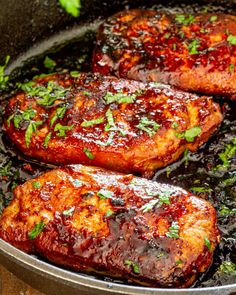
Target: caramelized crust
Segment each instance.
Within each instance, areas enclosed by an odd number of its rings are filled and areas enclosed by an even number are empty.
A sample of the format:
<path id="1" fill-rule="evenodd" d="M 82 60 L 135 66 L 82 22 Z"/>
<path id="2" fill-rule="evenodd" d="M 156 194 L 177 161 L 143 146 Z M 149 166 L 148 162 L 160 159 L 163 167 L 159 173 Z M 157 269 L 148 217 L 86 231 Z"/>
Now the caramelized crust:
<path id="1" fill-rule="evenodd" d="M 165 166 L 179 158 L 186 148 L 194 151 L 210 137 L 223 119 L 218 105 L 209 97 L 193 95 L 173 89 L 167 86 L 157 85 L 153 83 L 145 84 L 140 82 L 123 80 L 112 77 L 103 77 L 98 74 L 80 74 L 80 78 L 73 78 L 69 75 L 56 75 L 36 80 L 30 92 L 31 96 L 25 92 L 21 92 L 11 98 L 6 109 L 4 126 L 8 135 L 17 147 L 25 154 L 43 161 L 58 164 L 90 164 L 122 172 L 130 172 L 139 173 L 147 177 L 151 176 L 156 169 Z M 191 133 L 192 128 L 197 128 L 199 133 L 190 140 L 183 135 L 188 129 Z M 50 102 L 57 95 L 53 103 L 47 103 L 41 94 L 32 95 L 39 89 L 45 93 L 50 92 L 47 98 Z M 48 89 L 60 87 L 61 96 Z M 33 115 L 29 118 L 28 113 L 33 111 Z"/>
<path id="2" fill-rule="evenodd" d="M 162 287 L 188 287 L 193 283 L 200 273 L 206 271 L 211 264 L 214 250 L 219 241 L 215 210 L 209 202 L 192 195 L 184 190 L 170 185 L 154 182 L 128 175 L 113 173 L 102 169 L 75 165 L 48 172 L 17 187 L 14 192 L 15 197 L 11 204 L 5 209 L 0 221 L 0 237 L 20 249 L 29 253 L 38 253 L 55 263 L 74 270 L 90 273 L 99 273 L 128 280 L 137 283 L 149 286 Z M 170 228 L 175 226 L 175 236 Z M 41 223 L 41 229 L 35 230 Z"/>
<path id="3" fill-rule="evenodd" d="M 194 91 L 209 94 L 218 94 L 229 95 L 236 98 L 236 16 L 223 14 L 199 14 L 195 15 L 169 14 L 165 12 L 159 12 L 152 10 L 138 10 L 129 10 L 121 12 L 109 18 L 101 25 L 97 37 L 97 46 L 94 53 L 93 64 L 93 71 L 105 74 L 114 74 L 117 76 L 143 81 L 153 81 L 170 84 L 187 91 Z"/>

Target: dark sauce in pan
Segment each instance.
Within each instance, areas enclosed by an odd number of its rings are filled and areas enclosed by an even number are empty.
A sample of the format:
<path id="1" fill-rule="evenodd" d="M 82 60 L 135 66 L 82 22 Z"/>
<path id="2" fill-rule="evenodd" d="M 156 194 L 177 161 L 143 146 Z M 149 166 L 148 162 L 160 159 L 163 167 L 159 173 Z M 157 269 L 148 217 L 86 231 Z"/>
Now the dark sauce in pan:
<path id="1" fill-rule="evenodd" d="M 203 287 L 218 286 L 236 283 L 236 270 L 221 266 L 227 262 L 236 264 L 236 210 L 235 206 L 236 198 L 236 160 L 235 156 L 236 150 L 236 119 L 235 114 L 236 102 L 220 97 L 214 98 L 219 101 L 224 111 L 224 120 L 220 128 L 210 140 L 195 153 L 185 153 L 184 157 L 177 162 L 161 170 L 157 171 L 154 180 L 179 186 L 188 190 L 201 197 L 210 201 L 216 209 L 218 214 L 218 224 L 221 234 L 221 242 L 214 255 L 214 261 L 208 272 L 200 277 L 193 287 Z M 55 39 L 49 40 L 44 46 L 40 45 L 17 61 L 9 67 L 10 75 L 9 91 L 1 94 L 0 117 L 0 125 L 2 125 L 2 118 L 4 114 L 4 107 L 10 94 L 14 92 L 16 82 L 25 82 L 30 80 L 36 75 L 50 72 L 43 64 L 46 55 L 56 61 L 56 66 L 52 71 L 90 71 L 92 51 L 95 43 L 95 32 L 98 22 L 90 27 L 85 26 L 78 29 L 78 37 L 74 38 L 76 31 L 66 33 L 59 38 L 59 45 L 53 46 Z M 28 179 L 34 177 L 47 170 L 53 168 L 53 165 L 47 165 L 25 157 L 13 147 L 0 127 L 0 212 L 8 205 L 12 198 L 12 191 L 16 185 L 23 183 Z M 196 5 L 191 6 L 165 7 L 158 5 L 153 8 L 180 13 L 184 12 L 191 13 L 207 9 Z M 209 7 L 208 12 L 221 12 L 234 13 L 225 5 L 224 7 Z M 230 147 L 232 151 L 226 166 L 222 166 L 223 162 L 220 158 L 221 153 L 225 154 Z M 115 282 L 109 278 L 99 277 L 109 282 Z"/>

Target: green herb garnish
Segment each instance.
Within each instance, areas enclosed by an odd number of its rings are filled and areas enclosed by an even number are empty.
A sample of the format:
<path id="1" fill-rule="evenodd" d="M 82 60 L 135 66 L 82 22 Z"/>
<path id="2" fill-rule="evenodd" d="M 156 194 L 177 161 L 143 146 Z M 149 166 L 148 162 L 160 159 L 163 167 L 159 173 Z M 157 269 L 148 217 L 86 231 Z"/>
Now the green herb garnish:
<path id="1" fill-rule="evenodd" d="M 144 117 L 142 117 L 139 124 L 135 126 L 139 129 L 148 133 L 150 137 L 155 135 L 156 131 L 162 126 L 158 124 L 153 120 L 149 120 L 148 118 Z"/>
<path id="2" fill-rule="evenodd" d="M 218 18 L 218 16 L 214 15 L 210 17 L 210 22 L 215 22 Z"/>
<path id="3" fill-rule="evenodd" d="M 44 221 L 39 222 L 41 223 L 36 224 L 32 230 L 28 233 L 28 238 L 31 240 L 35 239 L 43 230 L 45 226 L 45 225 Z"/>
<path id="4" fill-rule="evenodd" d="M 125 136 L 126 134 L 125 130 L 122 129 L 116 126 L 115 125 L 114 119 L 113 117 L 112 110 L 109 108 L 106 113 L 106 117 L 108 122 L 105 127 L 105 131 L 119 131 L 122 136 Z"/>
<path id="5" fill-rule="evenodd" d="M 167 234 L 166 232 L 166 237 L 171 238 L 177 238 L 175 239 L 179 238 L 179 228 L 180 228 L 177 222 L 172 222 L 171 226 L 169 228 Z"/>
<path id="6" fill-rule="evenodd" d="M 198 49 L 200 45 L 199 46 L 199 41 L 195 39 L 195 40 L 192 41 L 188 46 L 189 54 L 192 55 L 199 54 L 199 53 Z"/>
<path id="7" fill-rule="evenodd" d="M 37 181 L 34 181 L 32 184 L 34 188 L 39 189 L 40 189 L 41 185 L 41 183 Z"/>
<path id="8" fill-rule="evenodd" d="M 171 128 L 176 129 L 180 126 L 179 125 L 177 122 L 173 122 L 171 126 Z"/>
<path id="9" fill-rule="evenodd" d="M 10 56 L 8 55 L 5 60 L 5 61 L 4 65 L 0 66 L 0 89 L 5 89 L 6 87 L 6 85 L 9 79 L 9 77 L 5 75 L 5 70 L 7 65 L 8 65 L 10 58 Z"/>
<path id="10" fill-rule="evenodd" d="M 177 259 L 176 264 L 179 265 L 183 264 L 183 261 L 182 260 L 178 260 Z"/>
<path id="11" fill-rule="evenodd" d="M 229 67 L 229 69 L 230 73 L 234 73 L 235 69 L 235 65 L 234 64 L 230 64 Z"/>
<path id="12" fill-rule="evenodd" d="M 230 261 L 224 261 L 220 266 L 220 271 L 227 274 L 235 274 L 236 272 L 236 264 Z"/>
<path id="13" fill-rule="evenodd" d="M 53 70 L 56 65 L 56 62 L 52 59 L 47 56 L 46 56 L 44 60 L 44 67 L 49 68 L 47 69 Z"/>
<path id="14" fill-rule="evenodd" d="M 89 127 L 91 126 L 100 124 L 104 122 L 104 118 L 102 116 L 101 118 L 93 119 L 94 120 L 85 121 L 80 125 L 83 127 Z"/>
<path id="15" fill-rule="evenodd" d="M 227 40 L 230 44 L 235 45 L 236 45 L 236 36 L 230 35 L 227 37 Z"/>
<path id="16" fill-rule="evenodd" d="M 159 198 L 157 199 L 150 200 L 150 201 L 142 206 L 141 209 L 143 212 L 144 213 L 145 213 L 154 209 L 154 207 L 159 207 L 163 205 L 164 204 L 170 204 L 170 193 L 166 193 L 166 194 L 159 195 Z"/>
<path id="17" fill-rule="evenodd" d="M 191 187 L 190 190 L 194 193 L 199 193 L 197 192 L 202 193 L 208 193 L 212 192 L 212 189 L 203 187 Z"/>
<path id="18" fill-rule="evenodd" d="M 51 138 L 51 132 L 49 132 L 46 136 L 44 140 L 44 143 L 43 145 L 46 149 L 48 146 L 49 142 Z"/>
<path id="19" fill-rule="evenodd" d="M 97 194 L 98 195 L 100 199 L 104 200 L 110 198 L 114 197 L 113 196 L 113 192 L 105 189 L 100 189 Z"/>
<path id="20" fill-rule="evenodd" d="M 75 207 L 71 207 L 70 209 L 66 210 L 65 210 L 61 213 L 65 216 L 72 216 L 75 209 Z"/>
<path id="21" fill-rule="evenodd" d="M 94 156 L 95 157 L 89 149 L 85 148 L 84 147 L 83 151 L 88 158 L 92 160 L 93 158 L 94 160 Z"/>
<path id="22" fill-rule="evenodd" d="M 27 147 L 29 147 L 31 140 L 32 135 L 37 131 L 37 127 L 43 124 L 43 121 L 30 121 L 30 122 L 26 130 L 25 135 L 25 142 Z"/>
<path id="23" fill-rule="evenodd" d="M 165 33 L 163 37 L 166 39 L 169 39 L 171 35 L 170 33 L 166 33 L 166 35 Z"/>
<path id="24" fill-rule="evenodd" d="M 114 213 L 115 212 L 109 209 L 106 211 L 106 217 L 109 217 L 113 215 Z"/>
<path id="25" fill-rule="evenodd" d="M 7 119 L 7 123 L 9 127 L 12 120 L 13 119 L 14 126 L 15 128 L 19 128 L 21 123 L 24 121 L 29 121 L 34 118 L 37 112 L 35 110 L 31 109 L 27 109 L 21 113 L 17 114 L 13 114 Z"/>
<path id="26" fill-rule="evenodd" d="M 221 205 L 220 207 L 219 214 L 222 216 L 227 216 L 231 215 L 236 214 L 236 208 L 231 209 L 224 205 Z"/>
<path id="27" fill-rule="evenodd" d="M 176 137 L 180 138 L 184 138 L 187 142 L 193 142 L 196 136 L 197 137 L 201 132 L 201 128 L 197 126 L 192 128 L 191 128 L 181 133 L 176 133 Z"/>
<path id="28" fill-rule="evenodd" d="M 194 21 L 194 16 L 192 15 L 186 16 L 188 15 L 183 15 L 179 14 L 181 15 L 176 15 L 175 20 L 179 23 L 185 25 L 189 25 L 193 23 Z"/>
<path id="29" fill-rule="evenodd" d="M 67 106 L 63 105 L 63 106 L 57 108 L 54 115 L 50 121 L 50 124 L 51 126 L 55 124 L 53 123 L 55 123 L 57 119 L 62 119 L 64 116 L 67 109 Z"/>
<path id="30" fill-rule="evenodd" d="M 224 151 L 218 155 L 223 164 L 217 166 L 216 169 L 218 170 L 222 170 L 227 169 L 230 165 L 230 159 L 233 158 L 236 152 L 236 137 L 231 140 L 231 143 L 225 145 Z"/>
<path id="31" fill-rule="evenodd" d="M 136 97 L 136 95 L 128 95 L 121 92 L 115 93 L 107 92 L 103 99 L 105 100 L 106 104 L 110 104 L 116 102 L 119 104 L 124 103 L 133 103 Z"/>
<path id="32" fill-rule="evenodd" d="M 77 78 L 82 74 L 80 72 L 76 71 L 71 71 L 70 73 L 71 77 L 76 78 Z"/>
<path id="33" fill-rule="evenodd" d="M 63 8 L 64 8 L 66 12 L 74 17 L 78 17 L 80 15 L 80 11 L 81 5 L 80 0 L 59 0 L 59 2 Z"/>
<path id="34" fill-rule="evenodd" d="M 126 265 L 132 267 L 132 269 L 134 273 L 139 274 L 140 272 L 138 264 L 130 260 L 126 260 L 124 261 L 124 265 Z"/>
<path id="35" fill-rule="evenodd" d="M 69 131 L 73 129 L 74 127 L 74 125 L 66 126 L 62 125 L 59 123 L 57 123 L 54 128 L 54 131 L 59 131 L 56 134 L 56 136 L 61 137 L 65 137 L 66 135 L 66 131 Z"/>
<path id="36" fill-rule="evenodd" d="M 106 142 L 103 142 L 99 140 L 96 140 L 95 143 L 101 146 L 108 146 L 112 144 L 113 139 L 115 135 L 114 133 L 110 133 L 108 138 Z"/>
<path id="37" fill-rule="evenodd" d="M 209 251 L 211 251 L 211 244 L 208 238 L 206 237 L 204 237 L 204 242 Z"/>
<path id="38" fill-rule="evenodd" d="M 4 166 L 0 167 L 0 176 L 3 177 L 11 177 L 12 175 L 12 170 L 11 172 L 12 165 L 12 161 L 8 161 L 10 162 L 7 162 Z"/>

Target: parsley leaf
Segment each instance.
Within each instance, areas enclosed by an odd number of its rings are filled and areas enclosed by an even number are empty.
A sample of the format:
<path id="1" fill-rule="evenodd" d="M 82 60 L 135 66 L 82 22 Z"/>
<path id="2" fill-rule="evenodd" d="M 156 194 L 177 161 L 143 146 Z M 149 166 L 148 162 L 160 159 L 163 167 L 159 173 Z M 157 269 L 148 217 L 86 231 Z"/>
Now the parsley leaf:
<path id="1" fill-rule="evenodd" d="M 125 136 L 126 135 L 126 131 L 116 126 L 115 125 L 114 119 L 113 117 L 112 110 L 109 108 L 106 113 L 106 117 L 108 122 L 105 127 L 105 131 L 119 131 L 122 136 Z"/>
<path id="2" fill-rule="evenodd" d="M 218 16 L 214 15 L 210 17 L 210 22 L 215 22 L 218 18 Z"/>
<path id="3" fill-rule="evenodd" d="M 201 128 L 197 126 L 192 128 L 191 128 L 181 133 L 176 133 L 176 137 L 181 138 L 187 139 L 185 140 L 188 142 L 193 142 L 196 136 L 197 137 L 201 132 Z"/>
<path id="4" fill-rule="evenodd" d="M 99 140 L 96 140 L 95 143 L 101 146 L 107 146 L 111 145 L 111 144 L 113 140 L 113 137 L 116 135 L 114 133 L 110 133 L 108 138 L 106 142 L 103 142 Z"/>
<path id="5" fill-rule="evenodd" d="M 173 238 L 179 238 L 179 226 L 177 222 L 172 222 L 171 226 L 169 228 L 167 234 L 166 232 L 166 237 Z"/>
<path id="6" fill-rule="evenodd" d="M 8 55 L 5 60 L 5 61 L 4 65 L 0 66 L 0 89 L 5 89 L 7 83 L 9 79 L 9 77 L 5 75 L 5 69 L 9 62 L 10 58 L 10 56 Z"/>
<path id="7" fill-rule="evenodd" d="M 200 45 L 199 46 L 199 41 L 195 39 L 195 40 L 192 41 L 188 46 L 189 54 L 192 55 L 199 54 L 199 53 L 198 49 Z"/>
<path id="8" fill-rule="evenodd" d="M 211 244 L 208 238 L 206 237 L 204 237 L 204 242 L 209 251 L 211 251 Z"/>
<path id="9" fill-rule="evenodd" d="M 41 186 L 40 182 L 36 181 L 35 180 L 32 184 L 33 187 L 37 189 L 40 189 Z"/>
<path id="10" fill-rule="evenodd" d="M 65 216 L 72 216 L 75 209 L 75 207 L 71 207 L 70 209 L 66 210 L 65 210 L 61 213 Z"/>
<path id="11" fill-rule="evenodd" d="M 44 143 L 43 145 L 46 149 L 48 146 L 49 142 L 51 138 L 51 132 L 49 132 L 46 136 L 44 140 Z"/>
<path id="12" fill-rule="evenodd" d="M 76 71 L 71 71 L 70 73 L 71 77 L 76 78 L 77 78 L 82 74 L 80 72 Z"/>
<path id="13" fill-rule="evenodd" d="M 153 120 L 149 120 L 148 118 L 144 117 L 142 117 L 139 124 L 135 126 L 139 129 L 148 133 L 150 137 L 155 135 L 156 131 L 162 126 L 158 124 Z"/>
<path id="14" fill-rule="evenodd" d="M 109 208 L 106 212 L 106 217 L 109 217 L 113 215 L 114 213 L 115 212 L 110 209 Z"/>
<path id="15" fill-rule="evenodd" d="M 25 142 L 27 147 L 29 147 L 32 135 L 37 131 L 37 127 L 43 124 L 43 121 L 30 121 L 30 122 L 26 130 L 25 135 Z"/>
<path id="16" fill-rule="evenodd" d="M 216 169 L 221 170 L 227 169 L 230 165 L 230 161 L 229 160 L 235 155 L 236 151 L 236 137 L 232 139 L 231 143 L 225 145 L 224 151 L 218 155 L 223 164 L 217 166 Z"/>
<path id="17" fill-rule="evenodd" d="M 236 45 L 236 36 L 230 35 L 227 37 L 227 40 L 230 44 L 235 45 Z"/>
<path id="18" fill-rule="evenodd" d="M 80 0 L 59 0 L 59 2 L 61 5 L 66 11 L 66 12 L 74 17 L 78 17 L 80 15 L 80 11 L 81 5 Z"/>
<path id="19" fill-rule="evenodd" d="M 145 213 L 152 210 L 153 208 L 157 206 L 159 207 L 163 205 L 164 204 L 170 204 L 170 194 L 168 191 L 166 194 L 162 194 L 158 196 L 160 197 L 157 199 L 150 200 L 150 201 L 142 206 L 141 209 L 143 212 L 144 213 Z"/>
<path id="20" fill-rule="evenodd" d="M 65 137 L 66 135 L 66 131 L 69 131 L 73 129 L 74 127 L 74 125 L 68 126 L 61 125 L 60 123 L 57 123 L 54 128 L 54 131 L 59 131 L 56 134 L 56 136 L 61 137 Z"/>
<path id="21" fill-rule="evenodd" d="M 125 103 L 133 103 L 136 97 L 136 95 L 128 95 L 121 92 L 115 93 L 107 92 L 105 96 L 104 95 L 104 99 L 106 103 L 106 104 L 110 104 L 114 102 L 117 102 L 118 104 Z"/>
<path id="22" fill-rule="evenodd" d="M 47 56 L 46 56 L 44 60 L 44 67 L 49 68 L 47 69 L 53 70 L 55 68 L 56 64 L 56 62 L 52 59 Z"/>
<path id="23" fill-rule="evenodd" d="M 32 230 L 28 233 L 28 238 L 31 240 L 35 239 L 43 230 L 45 228 L 45 224 L 44 221 L 40 221 L 40 223 L 36 224 Z"/>
<path id="24" fill-rule="evenodd" d="M 175 20 L 179 23 L 185 25 L 189 25 L 193 23 L 194 21 L 194 16 L 192 15 L 186 16 L 188 15 L 176 15 Z"/>
<path id="25" fill-rule="evenodd" d="M 227 274 L 236 274 L 236 264 L 232 262 L 228 261 L 224 261 L 220 266 L 220 271 Z"/>
<path id="26" fill-rule="evenodd" d="M 92 160 L 93 158 L 94 160 L 94 156 L 95 157 L 89 149 L 85 148 L 84 147 L 83 151 L 88 158 Z"/>
<path id="27" fill-rule="evenodd" d="M 234 64 L 230 64 L 229 67 L 229 69 L 230 73 L 234 73 L 235 69 L 235 65 Z"/>
<path id="28" fill-rule="evenodd" d="M 112 198 L 113 196 L 113 192 L 105 189 L 100 189 L 97 194 L 100 198 L 100 199 L 104 200 L 108 198 Z"/>
<path id="29" fill-rule="evenodd" d="M 222 216 L 226 216 L 234 214 L 236 214 L 236 208 L 230 209 L 226 206 L 225 205 L 221 205 L 220 208 L 219 214 Z"/>
<path id="30" fill-rule="evenodd" d="M 212 192 L 212 189 L 203 187 L 191 187 L 190 190 L 194 193 L 198 193 L 196 192 L 203 193 L 208 193 Z"/>
<path id="31" fill-rule="evenodd" d="M 85 121 L 80 125 L 83 127 L 89 127 L 91 126 L 100 124 L 104 122 L 104 118 L 102 116 L 101 118 L 93 119 L 94 120 Z"/>
<path id="32" fill-rule="evenodd" d="M 124 266 L 125 265 L 132 267 L 133 272 L 137 274 L 139 274 L 140 273 L 139 266 L 138 264 L 130 260 L 125 260 L 124 262 Z"/>
<path id="33" fill-rule="evenodd" d="M 65 105 L 62 106 L 57 108 L 54 115 L 50 121 L 50 125 L 52 126 L 55 122 L 58 119 L 62 119 L 64 116 L 67 109 L 67 106 Z"/>
<path id="34" fill-rule="evenodd" d="M 7 123 L 9 127 L 12 120 L 13 119 L 14 126 L 15 128 L 19 128 L 21 123 L 24 121 L 29 121 L 34 118 L 37 112 L 36 111 L 36 110 L 31 109 L 27 109 L 22 113 L 17 114 L 13 114 L 7 119 Z"/>

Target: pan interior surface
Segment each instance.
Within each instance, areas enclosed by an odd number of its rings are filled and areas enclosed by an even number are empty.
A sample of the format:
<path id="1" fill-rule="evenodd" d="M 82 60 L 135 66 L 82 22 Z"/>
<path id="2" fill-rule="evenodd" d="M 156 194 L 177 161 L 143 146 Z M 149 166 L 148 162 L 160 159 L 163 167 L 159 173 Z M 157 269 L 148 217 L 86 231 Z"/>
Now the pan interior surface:
<path id="1" fill-rule="evenodd" d="M 235 122 L 235 102 L 216 97 L 224 110 L 224 121 L 219 130 L 208 143 L 195 153 L 186 152 L 183 158 L 168 167 L 157 172 L 153 179 L 182 187 L 210 201 L 218 211 L 219 228 L 221 232 L 221 242 L 215 253 L 214 262 L 206 274 L 201 276 L 191 289 L 184 289 L 180 290 L 144 288 L 131 285 L 127 282 L 113 280 L 107 277 L 95 277 L 76 273 L 61 269 L 44 262 L 41 257 L 29 257 L 21 252 L 0 240 L 0 248 L 3 256 L 8 257 L 12 263 L 18 263 L 24 268 L 31 267 L 43 277 L 51 276 L 56 283 L 61 279 L 63 283 L 75 288 L 90 288 L 94 294 L 106 294 L 102 291 L 127 294 L 165 294 L 171 292 L 202 292 L 215 292 L 222 293 L 222 289 L 236 291 L 236 274 L 227 269 L 227 262 L 236 263 L 236 252 L 235 209 L 236 187 L 235 160 L 229 158 L 229 165 L 221 170 L 222 162 L 219 155 L 225 152 L 227 146 L 234 147 L 236 135 Z M 61 72 L 68 71 L 90 71 L 92 51 L 95 43 L 95 32 L 102 19 L 116 12 L 128 7 L 134 8 L 145 6 L 145 1 L 116 1 L 112 4 L 104 1 L 94 1 L 82 2 L 81 15 L 78 19 L 70 18 L 58 5 L 57 1 L 39 1 L 38 7 L 27 3 L 25 14 L 26 23 L 24 27 L 27 31 L 27 17 L 35 13 L 34 25 L 39 31 L 30 30 L 28 36 L 24 36 L 20 29 L 10 49 L 6 47 L 7 38 L 0 38 L 0 45 L 3 49 L 0 54 L 1 62 L 9 53 L 12 61 L 7 71 L 10 76 L 8 93 L 15 93 L 15 83 L 29 81 L 37 74 L 52 72 L 43 65 L 47 55 L 57 63 L 53 71 Z M 1 180 L 0 191 L 0 207 L 1 211 L 8 205 L 12 198 L 12 189 L 17 185 L 53 167 L 25 157 L 14 148 L 2 130 L 0 130 L 0 156 L 1 160 L 0 173 Z M 209 4 L 209 1 L 190 2 L 176 1 L 162 2 L 152 1 L 147 7 L 181 13 L 185 12 L 190 13 L 201 11 L 207 7 L 209 12 L 226 12 L 236 14 L 235 1 L 219 1 Z M 50 7 L 55 14 L 52 18 L 51 28 L 48 33 L 41 21 L 38 10 L 47 14 Z M 0 21 L 0 32 L 3 27 L 4 19 L 9 12 L 9 6 L 13 0 L 9 0 L 7 4 L 2 3 L 3 10 L 7 11 Z M 1 121 L 9 94 L 1 93 Z M 15 29 L 19 21 L 18 15 L 14 15 L 12 21 L 13 25 L 10 31 Z M 15 13 L 20 12 L 25 1 L 19 1 L 21 5 L 17 4 Z M 100 290 L 102 293 L 96 293 L 95 289 Z M 1 258 L 3 265 L 5 260 Z"/>

